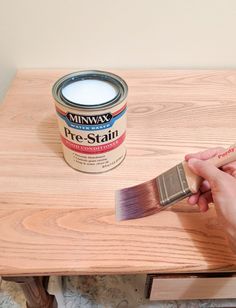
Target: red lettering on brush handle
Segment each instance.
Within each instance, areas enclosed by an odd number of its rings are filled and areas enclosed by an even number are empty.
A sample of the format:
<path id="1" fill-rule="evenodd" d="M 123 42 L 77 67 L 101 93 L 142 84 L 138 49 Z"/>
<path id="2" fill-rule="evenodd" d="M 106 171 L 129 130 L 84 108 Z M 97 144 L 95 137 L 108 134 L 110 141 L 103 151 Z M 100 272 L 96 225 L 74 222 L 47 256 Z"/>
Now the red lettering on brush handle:
<path id="1" fill-rule="evenodd" d="M 217 155 L 219 159 L 226 156 L 230 153 L 235 152 L 235 148 L 231 148 L 229 149 L 225 152 Z"/>

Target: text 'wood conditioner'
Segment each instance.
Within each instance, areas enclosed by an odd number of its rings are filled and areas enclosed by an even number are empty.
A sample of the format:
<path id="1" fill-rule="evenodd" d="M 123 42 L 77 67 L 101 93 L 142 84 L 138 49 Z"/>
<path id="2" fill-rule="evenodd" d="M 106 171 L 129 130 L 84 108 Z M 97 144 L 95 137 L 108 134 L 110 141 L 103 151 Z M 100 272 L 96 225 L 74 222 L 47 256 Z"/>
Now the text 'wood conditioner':
<path id="1" fill-rule="evenodd" d="M 121 163 L 125 156 L 126 151 L 124 145 L 126 130 L 126 99 L 128 91 L 127 85 L 123 79 L 118 76 L 111 73 L 100 71 L 81 71 L 64 76 L 59 79 L 54 85 L 52 90 L 55 101 L 60 133 L 65 161 L 72 167 L 77 170 L 89 173 L 98 173 L 107 171 L 115 167 Z"/>

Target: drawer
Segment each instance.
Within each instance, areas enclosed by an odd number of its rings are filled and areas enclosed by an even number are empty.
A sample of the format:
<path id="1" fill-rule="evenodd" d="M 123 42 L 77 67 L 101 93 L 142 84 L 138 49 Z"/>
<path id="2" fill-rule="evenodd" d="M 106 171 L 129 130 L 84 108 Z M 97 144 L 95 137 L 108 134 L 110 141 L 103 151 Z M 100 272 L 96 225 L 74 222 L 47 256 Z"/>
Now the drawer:
<path id="1" fill-rule="evenodd" d="M 232 298 L 236 298 L 236 276 L 234 276 L 234 273 L 216 273 L 212 274 L 206 273 L 201 274 L 153 274 L 147 275 L 146 285 L 145 292 L 146 298 L 149 298 L 151 300 L 177 300 L 200 299 L 208 299 L 212 298 L 217 299 Z"/>

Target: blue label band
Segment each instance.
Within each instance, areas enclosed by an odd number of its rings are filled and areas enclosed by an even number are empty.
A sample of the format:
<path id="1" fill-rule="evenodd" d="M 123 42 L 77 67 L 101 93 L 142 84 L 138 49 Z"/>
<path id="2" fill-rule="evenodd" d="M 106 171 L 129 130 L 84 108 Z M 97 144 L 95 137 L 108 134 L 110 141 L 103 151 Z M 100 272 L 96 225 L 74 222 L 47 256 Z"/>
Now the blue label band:
<path id="1" fill-rule="evenodd" d="M 70 122 L 66 116 L 66 115 L 61 114 L 57 109 L 57 113 L 60 117 L 60 118 L 64 120 L 69 127 L 80 130 L 89 131 L 103 130 L 106 129 L 111 128 L 115 122 L 125 114 L 127 108 L 125 108 L 118 114 L 111 119 L 108 123 L 96 125 L 85 125 L 77 124 Z"/>

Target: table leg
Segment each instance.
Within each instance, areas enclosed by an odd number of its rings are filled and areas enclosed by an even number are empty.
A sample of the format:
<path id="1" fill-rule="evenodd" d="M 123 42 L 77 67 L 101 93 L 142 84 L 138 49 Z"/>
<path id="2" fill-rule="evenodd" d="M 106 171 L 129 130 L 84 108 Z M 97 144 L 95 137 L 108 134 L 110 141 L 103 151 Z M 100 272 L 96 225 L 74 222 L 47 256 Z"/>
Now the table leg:
<path id="1" fill-rule="evenodd" d="M 57 303 L 54 295 L 51 295 L 46 291 L 49 277 L 29 277 L 25 276 L 23 277 L 2 277 L 2 279 L 9 281 L 13 281 L 19 284 L 20 284 L 25 296 L 27 308 L 57 308 Z"/>

